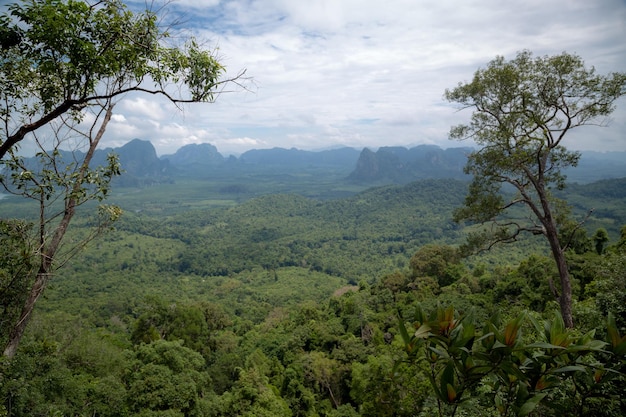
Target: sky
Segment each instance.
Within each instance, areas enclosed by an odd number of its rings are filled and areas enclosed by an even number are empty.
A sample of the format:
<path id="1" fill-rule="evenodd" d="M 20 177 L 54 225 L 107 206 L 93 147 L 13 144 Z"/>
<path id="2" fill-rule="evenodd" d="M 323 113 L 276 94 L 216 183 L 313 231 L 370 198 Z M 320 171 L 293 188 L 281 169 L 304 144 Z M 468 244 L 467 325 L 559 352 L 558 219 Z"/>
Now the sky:
<path id="1" fill-rule="evenodd" d="M 119 103 L 104 140 L 104 146 L 119 146 L 134 138 L 151 140 L 160 155 L 173 153 L 181 146 L 192 143 L 212 143 L 224 155 L 238 155 L 247 150 L 278 147 L 317 150 L 348 146 L 353 148 L 434 144 L 446 148 L 473 144 L 448 140 L 449 127 L 468 121 L 471 113 L 443 100 L 444 91 L 470 79 L 477 70 L 499 55 L 511 60 L 522 49 L 541 56 L 567 52 L 576 54 L 602 74 L 614 71 L 626 71 L 626 0 L 298 0 L 175 0 L 167 5 L 167 18 L 175 18 L 182 22 L 176 29 L 195 37 L 204 45 L 216 50 L 230 77 L 245 69 L 249 87 L 220 95 L 215 103 L 187 105 L 180 110 L 159 97 L 129 96 Z M 623 96 L 618 102 L 608 127 L 582 128 L 569 137 L 566 147 L 577 150 L 626 151 L 626 100 Z M 145 7 L 148 0 L 126 0 L 132 8 Z"/>

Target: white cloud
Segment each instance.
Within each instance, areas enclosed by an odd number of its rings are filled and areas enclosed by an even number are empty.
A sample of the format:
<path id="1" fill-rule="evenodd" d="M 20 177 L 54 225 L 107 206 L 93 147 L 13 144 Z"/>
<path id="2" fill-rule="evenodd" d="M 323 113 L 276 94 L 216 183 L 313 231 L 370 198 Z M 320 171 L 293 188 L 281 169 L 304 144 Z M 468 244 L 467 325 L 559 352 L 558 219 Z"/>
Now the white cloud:
<path id="1" fill-rule="evenodd" d="M 194 9 L 201 9 L 209 7 L 213 7 L 219 5 L 220 0 L 175 0 L 174 4 L 177 6 L 188 7 Z"/>
<path id="2" fill-rule="evenodd" d="M 257 139 L 246 137 L 239 138 L 217 139 L 213 143 L 218 149 L 222 154 L 227 155 L 233 154 L 238 155 L 250 149 L 259 149 L 268 148 L 267 142 Z"/>
<path id="3" fill-rule="evenodd" d="M 111 116 L 111 120 L 114 122 L 118 123 L 122 123 L 126 122 L 126 119 L 124 115 L 120 114 L 114 114 Z"/>
<path id="4" fill-rule="evenodd" d="M 153 97 L 146 98 L 144 97 L 137 96 L 132 98 L 123 100 L 119 106 L 118 112 L 123 112 L 126 114 L 130 114 L 134 116 L 146 117 L 155 120 L 167 118 L 168 114 L 163 107 L 163 102 Z"/>
<path id="5" fill-rule="evenodd" d="M 314 149 L 344 144 L 356 147 L 432 143 L 446 147 L 464 145 L 446 140 L 450 126 L 468 120 L 467 112 L 459 112 L 442 99 L 445 89 L 470 79 L 477 68 L 485 65 L 498 54 L 511 59 L 518 50 L 529 49 L 538 55 L 555 54 L 565 51 L 578 54 L 601 73 L 626 70 L 626 4 L 621 0 L 582 1 L 532 0 L 523 1 L 475 0 L 462 2 L 414 0 L 389 0 L 383 3 L 371 0 L 241 0 L 192 2 L 181 0 L 174 4 L 178 11 L 187 11 L 189 30 L 210 45 L 219 45 L 220 57 L 232 75 L 245 67 L 257 86 L 254 92 L 229 93 L 218 98 L 218 103 L 187 106 L 182 114 L 158 97 L 131 97 L 115 109 L 141 138 L 153 140 L 160 153 L 172 152 L 180 144 L 205 141 L 215 144 L 221 152 L 243 151 L 247 147 L 296 147 Z M 626 117 L 625 100 L 620 100 L 612 125 L 572 139 L 572 146 L 582 149 L 626 149 L 622 134 Z"/>

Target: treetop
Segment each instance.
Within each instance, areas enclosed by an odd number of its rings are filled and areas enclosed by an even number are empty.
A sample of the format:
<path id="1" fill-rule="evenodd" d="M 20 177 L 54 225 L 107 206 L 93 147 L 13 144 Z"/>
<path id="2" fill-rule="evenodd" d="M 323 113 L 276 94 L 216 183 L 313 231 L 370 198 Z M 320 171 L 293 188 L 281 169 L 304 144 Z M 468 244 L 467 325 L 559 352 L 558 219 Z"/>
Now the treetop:
<path id="1" fill-rule="evenodd" d="M 212 102 L 226 84 L 240 78 L 244 72 L 231 79 L 222 79 L 225 70 L 212 50 L 204 49 L 193 37 L 181 46 L 167 45 L 165 41 L 170 37 L 169 31 L 159 25 L 157 13 L 149 9 L 135 13 L 119 0 L 84 1 L 80 0 L 28 0 L 10 5 L 7 13 L 0 15 L 0 96 L 3 131 L 0 135 L 0 158 L 27 135 L 62 115 L 67 114 L 80 121 L 85 107 L 98 105 L 132 91 L 162 95 L 174 103 Z"/>

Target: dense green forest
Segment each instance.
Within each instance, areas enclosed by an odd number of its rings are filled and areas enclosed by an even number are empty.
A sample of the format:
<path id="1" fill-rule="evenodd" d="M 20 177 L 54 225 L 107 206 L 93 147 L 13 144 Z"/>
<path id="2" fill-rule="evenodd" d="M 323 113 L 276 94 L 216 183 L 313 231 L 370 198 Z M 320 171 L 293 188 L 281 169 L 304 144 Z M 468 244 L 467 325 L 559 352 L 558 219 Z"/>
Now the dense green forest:
<path id="1" fill-rule="evenodd" d="M 426 146 L 313 152 L 281 149 L 264 150 L 223 158 L 213 145 L 186 146 L 161 159 L 149 141 L 134 139 L 117 150 L 101 148 L 111 120 L 125 127 L 115 135 L 119 141 L 135 124 L 113 110 L 123 96 L 159 98 L 178 110 L 195 103 L 212 103 L 225 92 L 249 91 L 251 84 L 245 69 L 225 69 L 221 53 L 189 35 L 206 25 L 185 29 L 187 18 L 164 4 L 126 5 L 124 1 L 34 0 L 10 3 L 0 15 L 0 170 L 0 240 L 0 417 L 88 416 L 92 417 L 361 416 L 624 416 L 626 407 L 626 179 L 614 179 L 588 184 L 595 179 L 621 177 L 622 159 L 607 164 L 592 158 L 580 175 L 583 184 L 565 186 L 570 170 L 578 167 L 583 154 L 566 148 L 562 140 L 578 127 L 605 125 L 626 90 L 626 73 L 598 74 L 577 55 L 536 56 L 524 49 L 509 61 L 500 55 L 476 72 L 470 81 L 445 90 L 444 100 L 472 113 L 469 123 L 450 127 L 449 139 L 472 141 L 479 149 Z M 210 137 L 233 137 L 213 122 L 207 109 Z M 235 117 L 238 132 L 247 132 L 245 111 Z M 355 120 L 366 129 L 376 118 Z M 206 24 L 229 20 L 219 13 Z M 298 132 L 278 121 L 283 133 Z M 387 128 L 381 141 L 395 140 Z M 271 120 L 285 119 L 279 110 Z"/>
<path id="2" fill-rule="evenodd" d="M 568 258 L 575 281 L 575 331 L 559 326 L 558 307 L 548 282 L 557 272 L 542 240 L 530 238 L 471 257 L 462 257 L 458 249 L 470 227 L 452 222 L 452 211 L 462 203 L 468 183 L 442 179 L 368 189 L 340 198 L 311 198 L 303 181 L 299 193 L 262 195 L 237 201 L 222 189 L 208 190 L 200 182 L 181 183 L 172 188 L 116 189 L 110 199 L 126 210 L 114 229 L 92 242 L 55 276 L 40 303 L 16 357 L 3 362 L 0 416 L 422 416 L 435 415 L 585 415 L 616 416 L 624 414 L 624 332 L 626 328 L 626 236 L 620 226 L 626 224 L 624 179 L 567 188 L 576 217 L 596 208 Z M 7 197 L 0 203 L 5 214 L 30 212 L 26 204 Z M 85 213 L 71 233 L 69 244 L 86 234 L 92 222 Z M 485 364 L 479 377 L 462 372 L 469 360 Z M 474 339 L 475 329 L 483 329 L 482 334 L 502 342 L 488 345 L 485 338 Z M 609 241 L 593 239 L 598 228 L 608 231 Z M 428 338 L 421 338 L 423 326 L 429 326 Z"/>

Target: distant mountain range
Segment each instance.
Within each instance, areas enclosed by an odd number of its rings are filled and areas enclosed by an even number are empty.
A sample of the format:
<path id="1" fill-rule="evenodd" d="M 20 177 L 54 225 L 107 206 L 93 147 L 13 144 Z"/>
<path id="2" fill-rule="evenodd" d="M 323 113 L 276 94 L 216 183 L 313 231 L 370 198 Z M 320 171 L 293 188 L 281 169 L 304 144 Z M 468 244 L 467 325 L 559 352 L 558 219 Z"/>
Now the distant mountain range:
<path id="1" fill-rule="evenodd" d="M 444 149 L 433 145 L 420 145 L 412 148 L 398 147 L 382 147 L 375 151 L 366 148 L 361 150 L 347 147 L 332 150 L 312 151 L 278 148 L 247 151 L 238 157 L 223 157 L 212 144 L 192 144 L 183 146 L 173 154 L 158 157 L 152 143 L 146 140 L 134 139 L 121 147 L 96 150 L 93 164 L 104 164 L 107 154 L 114 152 L 119 155 L 124 175 L 115 181 L 121 186 L 141 186 L 174 181 L 178 178 L 213 178 L 225 175 L 274 175 L 331 172 L 349 181 L 363 185 L 404 184 L 420 179 L 433 178 L 448 178 L 463 179 L 468 178 L 463 172 L 467 156 L 473 149 L 465 147 Z M 626 177 L 626 152 L 583 152 L 579 166 L 566 172 L 569 182 L 588 183 L 604 179 Z"/>
<path id="2" fill-rule="evenodd" d="M 239 173 L 290 174 L 300 172 L 331 171 L 344 174 L 348 181 L 363 184 L 372 184 L 407 183 L 422 178 L 465 178 L 463 170 L 470 148 L 455 148 L 445 149 L 430 145 L 422 145 L 409 149 L 402 147 L 383 147 L 374 152 L 368 149 L 358 150 L 349 147 L 320 151 L 306 151 L 293 148 L 289 149 L 280 148 L 253 150 L 245 152 L 238 158 L 233 157 L 225 158 L 219 153 L 216 147 L 210 144 L 192 144 L 181 147 L 175 154 L 161 156 L 160 160 L 163 172 L 170 172 L 174 175 L 201 177 L 205 175 L 235 171 Z M 117 151 L 124 164 L 123 156 L 129 145 L 134 144 L 132 148 L 137 148 L 139 143 L 146 148 L 146 154 L 154 155 L 149 142 L 135 139 Z M 126 171 L 132 175 L 144 175 L 144 171 L 138 172 L 125 167 Z M 153 168 L 158 163 L 154 159 L 148 166 Z"/>

